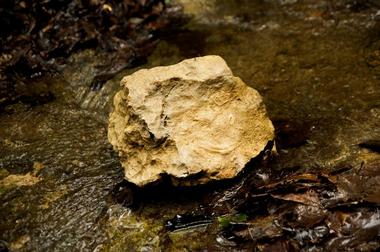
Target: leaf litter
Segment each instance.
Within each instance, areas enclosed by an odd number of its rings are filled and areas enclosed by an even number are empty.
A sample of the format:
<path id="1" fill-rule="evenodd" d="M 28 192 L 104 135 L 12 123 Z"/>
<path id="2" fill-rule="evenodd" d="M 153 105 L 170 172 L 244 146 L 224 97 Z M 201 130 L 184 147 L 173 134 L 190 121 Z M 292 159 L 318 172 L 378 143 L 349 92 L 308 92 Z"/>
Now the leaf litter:
<path id="1" fill-rule="evenodd" d="M 260 180 L 258 175 L 250 175 L 223 192 L 217 192 L 212 197 L 212 201 L 203 211 L 203 215 L 212 216 L 214 221 L 208 228 L 213 231 L 216 225 L 218 231 L 214 232 L 216 241 L 221 247 L 240 250 L 269 251 L 377 251 L 380 247 L 380 159 L 375 159 L 370 162 L 364 163 L 358 168 L 345 167 L 334 172 L 328 173 L 309 173 L 296 172 L 285 175 L 280 172 L 267 172 L 265 180 Z M 187 215 L 187 225 L 191 226 L 191 217 Z M 199 220 L 200 212 L 196 212 L 193 217 Z M 169 231 L 175 230 L 175 226 L 171 226 Z M 260 174 L 260 169 L 256 172 Z"/>

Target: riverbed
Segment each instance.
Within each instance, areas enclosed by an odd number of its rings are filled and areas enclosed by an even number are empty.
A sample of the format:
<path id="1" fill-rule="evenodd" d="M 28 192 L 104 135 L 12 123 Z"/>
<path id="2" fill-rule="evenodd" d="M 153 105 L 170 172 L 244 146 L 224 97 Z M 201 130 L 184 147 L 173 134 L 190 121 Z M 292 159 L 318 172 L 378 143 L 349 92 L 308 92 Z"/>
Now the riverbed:
<path id="1" fill-rule="evenodd" d="M 53 101 L 33 106 L 13 104 L 0 114 L 0 240 L 12 251 L 234 251 L 250 251 L 265 242 L 252 239 L 253 243 L 231 239 L 223 232 L 223 217 L 244 214 L 243 222 L 255 221 L 255 213 L 248 211 L 241 192 L 249 192 L 248 188 L 264 183 L 260 178 L 270 178 L 280 174 L 309 174 L 346 176 L 352 195 L 358 195 L 359 207 L 339 208 L 339 212 L 347 211 L 346 218 L 363 218 L 361 230 L 369 224 L 374 235 L 355 240 L 351 247 L 366 250 L 379 248 L 380 236 L 379 196 L 375 194 L 380 191 L 380 155 L 372 143 L 380 140 L 380 7 L 373 1 L 312 1 L 282 0 L 260 1 L 198 0 L 194 1 L 180 0 L 189 21 L 184 25 L 164 34 L 147 63 L 139 68 L 173 64 L 185 58 L 214 54 L 222 56 L 235 74 L 260 92 L 277 133 L 276 143 L 278 155 L 264 164 L 260 161 L 235 181 L 195 188 L 181 188 L 177 190 L 166 184 L 140 190 L 124 182 L 122 170 L 117 154 L 107 140 L 107 120 L 112 107 L 113 96 L 118 90 L 121 77 L 138 69 L 125 70 L 104 84 L 100 91 L 89 88 L 97 65 L 101 61 L 93 51 L 87 50 L 71 55 L 70 62 L 61 75 L 40 80 L 35 86 L 48 90 L 56 97 Z M 326 242 L 305 244 L 294 238 L 300 248 L 324 250 L 332 239 L 325 236 Z M 348 179 L 366 169 L 372 170 L 367 173 L 370 183 L 360 180 L 361 187 Z M 174 223 L 184 217 L 190 220 L 178 228 Z M 359 232 L 352 227 L 347 236 L 354 237 L 351 232 Z M 359 197 L 373 193 L 373 197 Z M 373 247 L 363 247 L 367 242 Z M 247 183 L 250 177 L 255 183 Z"/>

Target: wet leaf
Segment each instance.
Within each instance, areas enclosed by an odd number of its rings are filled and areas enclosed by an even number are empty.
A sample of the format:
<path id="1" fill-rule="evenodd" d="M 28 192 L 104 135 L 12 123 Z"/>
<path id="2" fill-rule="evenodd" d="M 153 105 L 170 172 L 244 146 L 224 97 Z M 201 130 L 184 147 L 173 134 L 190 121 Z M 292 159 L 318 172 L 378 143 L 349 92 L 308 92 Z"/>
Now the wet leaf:
<path id="1" fill-rule="evenodd" d="M 281 195 L 271 194 L 272 197 L 279 199 L 305 204 L 305 205 L 318 206 L 320 205 L 320 201 L 316 192 L 315 192 L 311 190 L 309 191 L 304 192 L 306 193 L 298 194 L 291 193 L 289 194 Z"/>
<path id="2" fill-rule="evenodd" d="M 339 191 L 343 196 L 345 201 L 356 201 L 360 202 L 364 201 L 377 204 L 380 204 L 380 159 L 375 159 L 362 164 L 362 165 L 356 173 L 351 173 L 335 177 L 337 187 Z"/>
<path id="3" fill-rule="evenodd" d="M 363 142 L 359 144 L 359 147 L 364 148 L 366 148 L 376 152 L 380 153 L 380 140 L 369 140 L 364 142 Z"/>
<path id="4" fill-rule="evenodd" d="M 19 93 L 17 85 L 28 85 L 31 80 L 39 78 L 47 74 L 57 74 L 66 66 L 68 56 L 81 50 L 91 48 L 106 56 L 103 69 L 98 72 L 91 88 L 97 91 L 108 80 L 123 69 L 141 64 L 154 48 L 156 32 L 170 24 L 170 15 L 165 14 L 165 4 L 163 0 L 147 0 L 141 1 L 129 0 L 108 2 L 93 0 L 85 0 L 81 1 L 71 0 L 55 1 L 51 0 L 41 1 L 6 1 L 0 7 L 0 38 L 0 89 L 7 92 L 0 91 L 0 108 L 21 101 L 23 94 Z M 27 93 L 26 96 L 35 101 L 36 97 Z"/>
<path id="5" fill-rule="evenodd" d="M 183 215 L 177 214 L 173 219 L 166 221 L 165 226 L 169 231 L 173 231 L 187 229 L 206 225 L 211 224 L 212 220 L 209 216 L 203 215 L 189 215 L 187 214 Z"/>
<path id="6" fill-rule="evenodd" d="M 299 247 L 297 243 L 295 241 L 289 240 L 279 240 L 272 244 L 267 244 L 259 246 L 258 246 L 261 251 L 265 252 L 276 251 L 280 252 L 295 251 L 299 251 Z"/>
<path id="7" fill-rule="evenodd" d="M 380 217 L 379 212 L 369 212 L 363 209 L 363 212 L 351 213 L 346 213 L 338 212 L 331 215 L 327 221 L 328 225 L 334 230 L 336 237 L 332 239 L 327 244 L 326 250 L 349 250 L 371 241 L 378 237 L 380 233 Z M 379 244 L 376 245 L 379 247 Z"/>

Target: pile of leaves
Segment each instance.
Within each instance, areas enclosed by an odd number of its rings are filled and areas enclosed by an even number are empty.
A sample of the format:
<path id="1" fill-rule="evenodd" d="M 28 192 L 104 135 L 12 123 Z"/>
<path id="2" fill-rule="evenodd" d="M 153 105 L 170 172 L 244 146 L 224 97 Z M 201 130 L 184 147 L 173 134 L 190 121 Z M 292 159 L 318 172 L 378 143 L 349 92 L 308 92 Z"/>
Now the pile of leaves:
<path id="1" fill-rule="evenodd" d="M 377 251 L 380 247 L 380 159 L 376 159 L 363 163 L 358 167 L 343 167 L 328 173 L 319 172 L 315 173 L 295 171 L 286 172 L 276 171 L 271 172 L 266 169 L 259 169 L 256 174 L 243 180 L 227 190 L 213 194 L 210 201 L 203 210 L 176 216 L 165 223 L 168 231 L 172 232 L 181 229 L 201 226 L 208 226 L 208 233 L 213 233 L 214 239 L 218 245 L 210 244 L 210 249 L 215 249 L 219 246 L 233 250 L 252 251 Z"/>
<path id="2" fill-rule="evenodd" d="M 379 170 L 369 168 L 371 175 L 361 171 L 353 176 L 348 170 L 338 175 L 326 174 L 315 174 L 307 173 L 290 175 L 254 189 L 246 195 L 244 202 L 235 206 L 236 214 L 230 215 L 222 215 L 218 220 L 223 230 L 220 234 L 220 239 L 231 246 L 254 247 L 259 250 L 268 251 L 310 250 L 323 251 L 342 251 L 347 249 L 369 251 L 379 248 L 380 244 L 380 239 L 379 184 Z M 364 181 L 370 181 L 367 185 Z M 235 217 L 239 216 L 238 222 Z"/>
<path id="3" fill-rule="evenodd" d="M 88 48 L 94 48 L 100 53 L 106 53 L 109 59 L 108 66 L 103 71 L 108 71 L 113 62 L 118 62 L 118 66 L 112 69 L 115 73 L 125 68 L 134 66 L 143 63 L 145 58 L 152 50 L 156 35 L 166 27 L 170 22 L 169 14 L 174 8 L 167 8 L 164 0 L 44 0 L 40 1 L 22 0 L 1 0 L 0 10 L 0 108 L 26 98 L 19 90 L 35 79 L 50 73 L 60 72 L 64 66 L 67 58 L 73 53 Z M 113 76 L 108 74 L 106 78 L 100 78 L 101 83 Z M 99 78 L 95 84 L 99 89 Z"/>

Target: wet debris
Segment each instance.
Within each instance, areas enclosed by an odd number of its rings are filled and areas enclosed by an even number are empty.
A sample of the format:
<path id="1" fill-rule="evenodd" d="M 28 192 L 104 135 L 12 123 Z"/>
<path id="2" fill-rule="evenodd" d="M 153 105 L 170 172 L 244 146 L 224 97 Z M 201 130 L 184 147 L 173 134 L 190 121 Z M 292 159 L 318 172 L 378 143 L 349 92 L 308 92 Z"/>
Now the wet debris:
<path id="1" fill-rule="evenodd" d="M 337 175 L 328 177 L 329 180 L 337 185 L 337 189 L 339 193 L 340 197 L 335 197 L 335 199 L 340 199 L 340 203 L 337 202 L 332 204 L 344 205 L 351 204 L 351 205 L 358 204 L 366 203 L 375 205 L 380 206 L 380 158 L 379 158 L 364 162 L 358 167 L 354 168 L 353 172 L 342 173 Z"/>
<path id="2" fill-rule="evenodd" d="M 145 62 L 146 56 L 150 54 L 154 47 L 157 34 L 171 23 L 171 17 L 179 18 L 176 13 L 182 11 L 178 8 L 167 6 L 164 0 L 117 0 L 113 1 L 95 0 L 62 0 L 56 1 L 4 0 L 0 7 L 0 65 L 0 108 L 16 102 L 27 100 L 42 102 L 47 102 L 52 99 L 50 92 L 45 92 L 34 94 L 20 92 L 20 89 L 28 89 L 29 85 L 33 87 L 33 82 L 48 74 L 60 73 L 65 66 L 68 57 L 72 54 L 81 50 L 89 48 L 96 50 L 98 54 L 106 55 L 105 60 L 99 68 L 90 87 L 93 91 L 101 88 L 104 82 L 111 78 L 122 69 L 139 65 Z"/>
<path id="3" fill-rule="evenodd" d="M 368 149 L 372 151 L 374 151 L 380 153 L 380 140 L 367 140 L 369 141 L 365 141 L 359 144 L 359 147 Z"/>
<path id="4" fill-rule="evenodd" d="M 152 204 L 159 204 L 175 197 L 177 203 L 182 199 L 189 200 L 192 196 L 202 207 L 192 209 L 173 216 L 162 223 L 167 233 L 185 233 L 197 230 L 204 235 L 204 239 L 212 241 L 226 250 L 235 249 L 245 251 L 373 251 L 380 248 L 380 159 L 375 154 L 357 166 L 342 166 L 323 172 L 323 168 L 316 172 L 303 172 L 302 167 L 295 167 L 286 171 L 277 171 L 268 167 L 275 160 L 275 156 L 267 155 L 263 152 L 260 158 L 253 160 L 250 166 L 256 171 L 247 173 L 234 183 L 224 187 L 218 186 L 193 189 L 189 191 L 177 189 L 174 196 L 172 188 L 164 188 L 155 187 L 143 192 L 138 190 L 134 191 L 135 199 L 151 199 Z"/>
<path id="5" fill-rule="evenodd" d="M 380 165 L 377 159 L 363 164 L 358 168 L 354 167 L 350 169 L 337 169 L 332 173 L 296 173 L 280 176 L 273 174 L 265 181 L 257 184 L 249 183 L 250 177 L 242 184 L 232 187 L 236 190 L 232 197 L 224 197 L 223 194 L 230 194 L 229 189 L 222 192 L 220 196 L 214 199 L 205 210 L 205 215 L 213 213 L 213 223 L 217 223 L 218 231 L 214 238 L 219 245 L 226 248 L 232 247 L 244 250 L 267 251 L 344 251 L 350 250 L 361 251 L 374 251 L 380 248 L 380 202 L 378 197 L 380 185 L 379 180 Z M 175 230 L 178 220 L 174 218 L 166 223 L 170 223 L 171 231 Z M 185 218 L 191 220 L 191 215 Z M 224 208 L 225 212 L 220 210 Z"/>
<path id="6" fill-rule="evenodd" d="M 210 216 L 204 215 L 182 215 L 178 214 L 172 219 L 166 221 L 165 224 L 166 229 L 170 231 L 175 231 L 188 229 L 200 227 L 209 225 L 213 220 Z"/>

